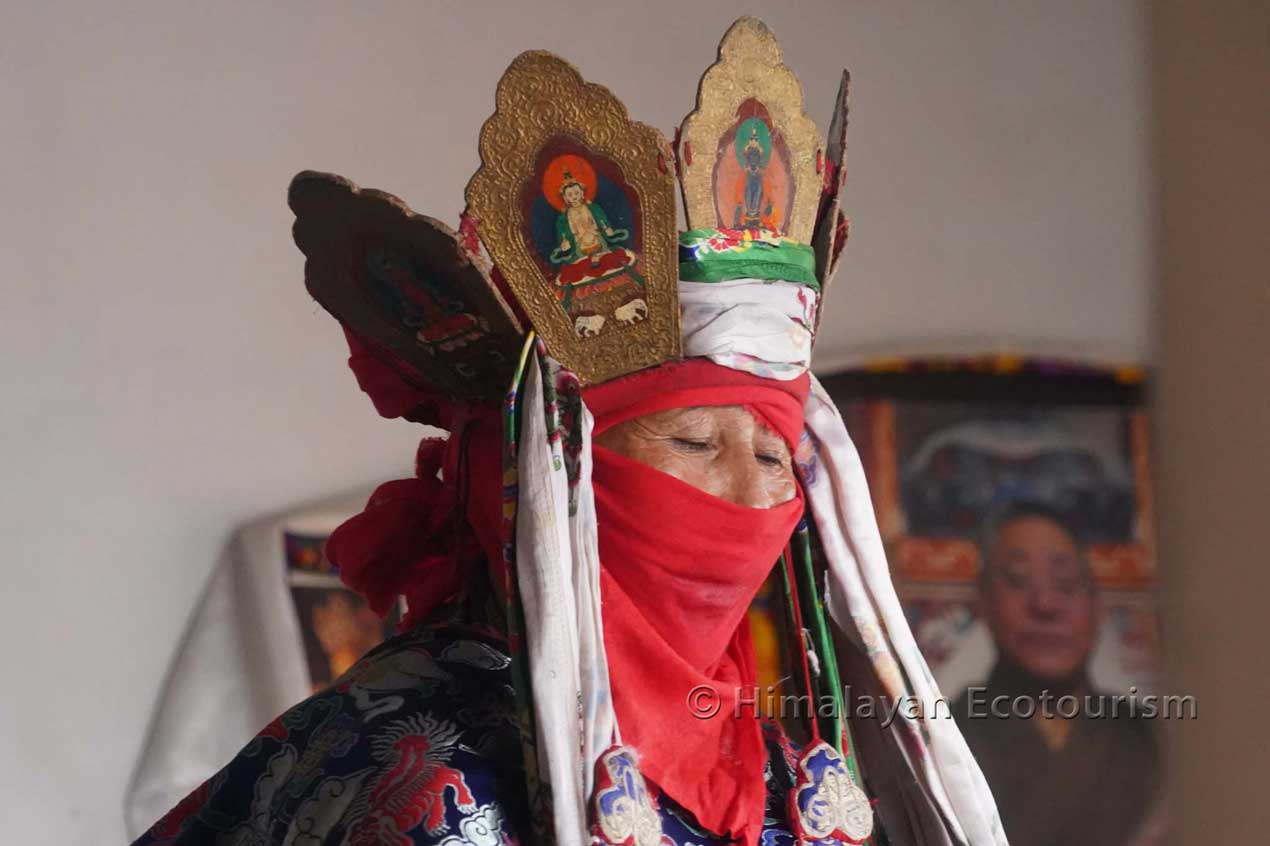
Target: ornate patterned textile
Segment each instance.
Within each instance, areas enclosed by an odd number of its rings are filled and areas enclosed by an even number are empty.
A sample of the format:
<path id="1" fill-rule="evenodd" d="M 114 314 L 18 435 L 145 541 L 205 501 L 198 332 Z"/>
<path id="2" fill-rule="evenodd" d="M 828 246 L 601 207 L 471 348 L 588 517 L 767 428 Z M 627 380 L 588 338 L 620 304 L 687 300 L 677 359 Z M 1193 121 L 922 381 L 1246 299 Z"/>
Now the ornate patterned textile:
<path id="1" fill-rule="evenodd" d="M 489 628 L 436 622 L 398 635 L 370 652 L 333 685 L 283 713 L 255 737 L 231 763 L 200 786 L 136 842 L 135 846 L 238 846 L 344 844 L 348 846 L 500 846 L 527 843 L 528 817 L 508 653 L 503 637 Z M 796 750 L 777 725 L 765 722 L 767 807 L 760 843 L 764 846 L 793 846 L 786 822 L 785 796 L 795 780 Z M 658 846 L 711 846 L 728 842 L 701 829 L 689 815 L 650 784 L 651 795 L 639 797 L 660 816 L 663 835 Z"/>

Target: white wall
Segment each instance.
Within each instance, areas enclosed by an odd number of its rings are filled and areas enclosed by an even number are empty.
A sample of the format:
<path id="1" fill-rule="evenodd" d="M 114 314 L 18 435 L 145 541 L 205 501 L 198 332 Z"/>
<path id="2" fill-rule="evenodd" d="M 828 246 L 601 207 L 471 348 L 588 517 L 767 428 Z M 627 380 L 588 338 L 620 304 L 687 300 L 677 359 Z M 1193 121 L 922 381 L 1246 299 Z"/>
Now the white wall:
<path id="1" fill-rule="evenodd" d="M 825 363 L 856 352 L 927 344 L 1082 349 L 1122 359 L 1147 356 L 1148 196 L 1144 139 L 1144 30 L 1137 2 L 847 2 L 733 2 L 649 3 L 150 4 L 9 4 L 0 33 L 0 380 L 5 400 L 0 420 L 0 533 L 7 556 L 0 599 L 0 639 L 8 657 L 0 701 L 0 810 L 6 843 L 122 841 L 121 800 L 169 655 L 209 568 L 235 527 L 263 513 L 409 471 L 415 429 L 378 420 L 348 375 L 336 326 L 306 296 L 283 193 L 293 172 L 323 168 L 396 193 L 434 216 L 455 220 L 499 73 L 522 48 L 552 48 L 622 96 L 636 116 L 669 132 L 692 106 L 695 86 L 728 22 L 743 11 L 766 15 L 805 83 L 810 109 L 823 127 L 843 64 L 854 72 L 849 209 L 855 224 L 846 269 L 834 292 L 819 354 Z"/>

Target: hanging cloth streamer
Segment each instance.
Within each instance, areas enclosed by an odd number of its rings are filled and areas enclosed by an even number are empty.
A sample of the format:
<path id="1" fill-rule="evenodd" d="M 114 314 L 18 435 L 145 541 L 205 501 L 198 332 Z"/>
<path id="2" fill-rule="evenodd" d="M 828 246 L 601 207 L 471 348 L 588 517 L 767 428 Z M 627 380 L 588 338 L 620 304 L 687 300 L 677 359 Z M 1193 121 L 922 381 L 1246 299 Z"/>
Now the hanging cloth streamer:
<path id="1" fill-rule="evenodd" d="M 828 564 L 829 614 L 842 629 L 859 633 L 869 660 L 886 695 L 903 706 L 897 708 L 897 722 L 914 754 L 912 765 L 940 809 L 957 841 L 975 846 L 1008 846 L 988 784 L 961 734 L 916 643 L 893 585 L 860 457 L 830 396 L 814 377 L 805 410 L 807 436 L 795 457 Z"/>
<path id="2" fill-rule="evenodd" d="M 587 846 L 590 840 L 586 806 L 593 792 L 595 764 L 614 739 L 615 723 L 603 642 L 599 581 L 599 563 L 594 498 L 591 483 L 591 417 L 584 407 L 578 425 L 578 474 L 572 494 L 558 423 L 554 386 L 547 383 L 561 371 L 534 351 L 531 356 L 522 396 L 521 427 L 518 438 L 519 501 L 517 510 L 515 568 L 525 624 L 540 777 L 551 786 L 552 824 L 558 846 Z"/>

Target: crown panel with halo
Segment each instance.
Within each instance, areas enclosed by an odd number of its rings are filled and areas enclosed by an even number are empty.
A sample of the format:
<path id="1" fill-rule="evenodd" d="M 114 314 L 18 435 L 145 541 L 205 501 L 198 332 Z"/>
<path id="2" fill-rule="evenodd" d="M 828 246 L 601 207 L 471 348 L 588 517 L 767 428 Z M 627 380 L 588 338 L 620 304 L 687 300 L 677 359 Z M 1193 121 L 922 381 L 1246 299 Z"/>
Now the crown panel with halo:
<path id="1" fill-rule="evenodd" d="M 812 241 L 823 185 L 823 142 L 814 122 L 804 113 L 802 87 L 792 70 L 783 63 L 782 52 L 772 31 L 758 19 L 743 16 L 730 27 L 720 43 L 717 60 L 702 76 L 695 110 L 683 121 L 679 142 L 679 168 L 689 229 L 725 229 L 768 230 L 806 244 Z"/>
<path id="2" fill-rule="evenodd" d="M 585 82 L 574 67 L 548 52 L 530 51 L 514 60 L 498 84 L 495 110 L 480 133 L 481 165 L 467 186 L 467 214 L 475 220 L 478 233 L 520 305 L 554 357 L 586 383 L 594 385 L 680 356 L 674 180 L 669 145 L 656 129 L 631 120 L 624 105 L 604 87 Z"/>
<path id="3" fill-rule="evenodd" d="M 524 331 L 493 281 L 487 261 L 464 248 L 457 234 L 439 221 L 413 213 L 404 202 L 391 194 L 359 187 L 334 174 L 303 171 L 292 180 L 287 199 L 296 216 L 293 232 L 296 244 L 306 256 L 305 281 L 311 295 L 377 355 L 411 383 L 459 400 L 488 401 L 500 399 L 512 374 Z"/>

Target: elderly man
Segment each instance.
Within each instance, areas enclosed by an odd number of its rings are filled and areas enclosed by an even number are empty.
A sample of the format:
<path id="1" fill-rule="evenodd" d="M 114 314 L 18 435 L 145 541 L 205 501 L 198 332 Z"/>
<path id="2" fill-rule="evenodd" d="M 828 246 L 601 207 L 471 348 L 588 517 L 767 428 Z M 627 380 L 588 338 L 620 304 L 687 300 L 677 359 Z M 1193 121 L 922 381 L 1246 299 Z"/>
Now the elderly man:
<path id="1" fill-rule="evenodd" d="M 1099 594 L 1082 540 L 1070 521 L 1056 510 L 1039 503 L 1019 501 L 1006 506 L 987 520 L 981 539 L 981 611 L 997 646 L 997 662 L 985 683 L 967 688 L 953 711 L 996 796 L 1004 822 L 1014 841 L 1030 844 L 1122 844 L 1129 843 L 1146 816 L 1157 782 L 1157 750 L 1148 724 L 1132 715 L 1127 699 L 1102 695 L 1092 688 L 1087 670 L 1100 625 Z"/>

